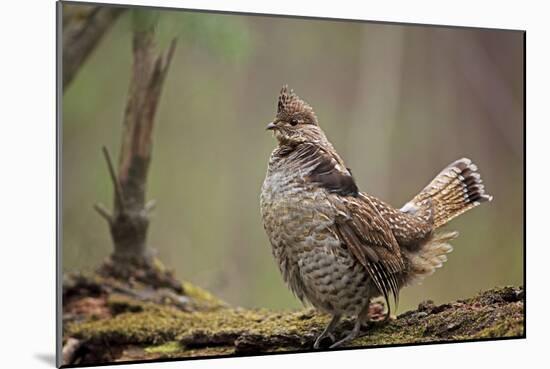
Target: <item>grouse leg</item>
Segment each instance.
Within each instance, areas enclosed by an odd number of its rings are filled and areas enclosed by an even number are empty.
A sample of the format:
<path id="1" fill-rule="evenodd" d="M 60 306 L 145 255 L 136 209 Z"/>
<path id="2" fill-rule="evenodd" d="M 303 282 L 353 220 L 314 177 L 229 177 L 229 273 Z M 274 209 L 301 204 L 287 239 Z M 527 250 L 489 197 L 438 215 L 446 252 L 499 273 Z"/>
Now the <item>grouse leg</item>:
<path id="1" fill-rule="evenodd" d="M 321 341 L 326 337 L 332 337 L 334 343 L 334 339 L 332 333 L 332 332 L 340 320 L 341 319 L 341 315 L 334 315 L 331 320 L 327 326 L 320 335 L 316 338 L 313 348 L 317 350 L 320 346 Z"/>
<path id="2" fill-rule="evenodd" d="M 360 333 L 362 325 L 368 323 L 369 317 L 369 311 L 370 299 L 363 308 L 359 314 L 355 322 L 353 329 L 345 337 L 331 345 L 330 348 L 336 348 L 347 342 L 348 342 L 358 337 Z"/>

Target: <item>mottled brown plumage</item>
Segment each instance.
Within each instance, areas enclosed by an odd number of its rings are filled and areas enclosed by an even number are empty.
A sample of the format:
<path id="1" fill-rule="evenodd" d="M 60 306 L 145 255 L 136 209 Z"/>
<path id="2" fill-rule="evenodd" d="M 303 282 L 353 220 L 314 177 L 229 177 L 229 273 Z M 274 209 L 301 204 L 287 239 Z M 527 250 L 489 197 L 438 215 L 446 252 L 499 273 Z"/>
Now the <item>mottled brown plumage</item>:
<path id="1" fill-rule="evenodd" d="M 374 197 L 360 191 L 352 175 L 319 126 L 312 107 L 285 86 L 279 95 L 276 118 L 267 127 L 277 139 L 278 145 L 271 155 L 261 194 L 261 208 L 264 227 L 272 245 L 273 254 L 285 281 L 298 298 L 333 316 L 332 321 L 316 341 L 314 347 L 318 347 L 323 338 L 329 336 L 342 316 L 358 317 L 351 333 L 330 347 L 335 347 L 358 336 L 362 325 L 368 321 L 368 309 L 371 299 L 380 296 L 384 297 L 390 314 L 390 295 L 396 302 L 401 288 L 430 274 L 446 260 L 446 254 L 452 250 L 448 242 L 457 236 L 456 232 L 437 233 L 435 230 L 457 216 L 491 198 L 486 194 L 476 167 L 469 159 L 460 159 L 446 167 L 431 183 L 401 209 L 397 209 Z"/>

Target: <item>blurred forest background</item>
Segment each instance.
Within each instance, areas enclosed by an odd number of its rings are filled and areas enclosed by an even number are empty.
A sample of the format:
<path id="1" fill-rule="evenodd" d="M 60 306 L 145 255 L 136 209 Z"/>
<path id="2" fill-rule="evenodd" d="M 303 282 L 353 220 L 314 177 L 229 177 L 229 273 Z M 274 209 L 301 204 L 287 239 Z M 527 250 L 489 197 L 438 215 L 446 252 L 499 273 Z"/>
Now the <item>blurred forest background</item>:
<path id="1" fill-rule="evenodd" d="M 157 116 L 147 198 L 158 202 L 149 230 L 149 245 L 156 249 L 161 260 L 176 272 L 176 276 L 204 287 L 233 305 L 248 307 L 293 308 L 300 306 L 282 281 L 260 220 L 259 193 L 270 153 L 276 142 L 264 126 L 274 117 L 278 91 L 285 82 L 313 106 L 324 130 L 355 175 L 359 188 L 399 207 L 411 198 L 447 164 L 465 155 L 478 164 L 493 201 L 452 222 L 449 227 L 461 233 L 445 266 L 419 286 L 406 288 L 400 297 L 400 312 L 428 298 L 440 303 L 498 285 L 523 284 L 523 88 L 523 36 L 522 32 L 256 16 L 157 10 L 159 46 L 164 48 L 175 33 L 179 42 L 164 87 Z M 62 127 L 62 183 L 63 271 L 91 270 L 111 253 L 113 245 L 105 222 L 91 207 L 96 202 L 111 203 L 113 189 L 101 152 L 102 144 L 118 154 L 132 59 L 130 13 L 122 13 L 63 94 Z"/>

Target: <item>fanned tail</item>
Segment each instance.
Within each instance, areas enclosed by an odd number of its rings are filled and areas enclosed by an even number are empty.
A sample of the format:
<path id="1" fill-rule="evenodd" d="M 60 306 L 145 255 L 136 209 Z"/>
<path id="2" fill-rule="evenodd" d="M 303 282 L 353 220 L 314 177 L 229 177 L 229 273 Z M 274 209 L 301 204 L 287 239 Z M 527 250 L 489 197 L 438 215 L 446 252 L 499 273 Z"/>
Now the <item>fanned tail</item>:
<path id="1" fill-rule="evenodd" d="M 432 222 L 435 228 L 439 228 L 454 218 L 486 201 L 492 201 L 492 196 L 486 193 L 482 180 L 477 167 L 470 159 L 462 158 L 452 163 L 444 169 L 417 195 L 402 208 L 401 211 L 418 215 Z"/>

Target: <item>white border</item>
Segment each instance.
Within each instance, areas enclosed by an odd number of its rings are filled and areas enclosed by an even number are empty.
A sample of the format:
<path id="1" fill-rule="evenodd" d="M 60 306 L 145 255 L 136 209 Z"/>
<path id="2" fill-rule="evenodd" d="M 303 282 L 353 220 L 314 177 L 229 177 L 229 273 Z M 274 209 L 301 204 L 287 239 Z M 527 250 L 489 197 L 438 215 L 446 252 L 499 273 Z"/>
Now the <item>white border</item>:
<path id="1" fill-rule="evenodd" d="M 3 2 L 1 42 L 2 100 L 0 157 L 2 161 L 0 241 L 3 250 L 0 269 L 2 286 L 1 323 L 2 367 L 52 367 L 55 343 L 55 215 L 55 5 L 53 0 Z M 518 367 L 529 362 L 546 362 L 545 355 L 548 318 L 545 309 L 549 306 L 547 287 L 548 240 L 547 233 L 548 186 L 548 153 L 545 149 L 549 135 L 549 81 L 548 13 L 544 8 L 544 2 L 463 1 L 379 1 L 371 2 L 344 0 L 333 2 L 282 0 L 264 2 L 239 0 L 225 1 L 202 0 L 188 1 L 128 1 L 132 4 L 360 19 L 402 22 L 522 29 L 527 29 L 527 114 L 528 200 L 527 305 L 528 309 L 527 340 L 380 349 L 314 354 L 285 355 L 136 365 L 131 367 L 196 368 L 270 367 L 307 366 L 316 368 L 394 366 L 410 368 Z"/>

